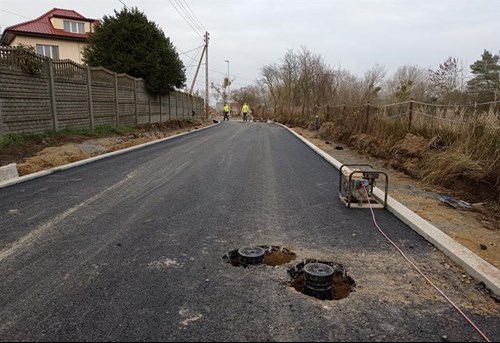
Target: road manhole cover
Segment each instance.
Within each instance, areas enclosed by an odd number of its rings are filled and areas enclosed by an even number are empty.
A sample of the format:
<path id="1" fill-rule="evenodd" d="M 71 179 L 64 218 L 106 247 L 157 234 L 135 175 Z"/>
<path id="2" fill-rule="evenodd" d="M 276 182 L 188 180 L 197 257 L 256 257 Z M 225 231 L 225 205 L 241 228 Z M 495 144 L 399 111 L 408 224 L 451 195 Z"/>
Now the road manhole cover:
<path id="1" fill-rule="evenodd" d="M 245 247 L 238 249 L 238 253 L 240 260 L 241 264 L 252 265 L 257 265 L 262 263 L 264 259 L 265 250 L 261 247 L 257 246 L 253 246 L 251 247 Z"/>
<path id="2" fill-rule="evenodd" d="M 294 288 L 299 292 L 322 300 L 340 300 L 346 298 L 354 289 L 356 285 L 354 280 L 348 275 L 344 267 L 340 264 L 330 262 L 320 261 L 312 259 L 307 259 L 287 270 L 291 278 L 290 286 Z"/>
<path id="3" fill-rule="evenodd" d="M 243 247 L 239 249 L 233 250 L 224 255 L 223 258 L 226 262 L 236 267 L 247 267 L 251 265 L 265 264 L 269 266 L 276 266 L 289 263 L 296 259 L 296 254 L 286 248 L 279 246 L 272 246 L 263 245 L 259 246 L 255 246 Z"/>

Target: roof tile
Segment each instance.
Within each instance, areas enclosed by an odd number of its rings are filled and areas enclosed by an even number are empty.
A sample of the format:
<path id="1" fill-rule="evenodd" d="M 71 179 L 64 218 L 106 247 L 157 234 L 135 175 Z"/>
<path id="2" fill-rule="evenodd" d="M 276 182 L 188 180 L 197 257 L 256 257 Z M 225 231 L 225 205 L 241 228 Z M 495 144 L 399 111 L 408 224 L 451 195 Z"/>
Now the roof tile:
<path id="1" fill-rule="evenodd" d="M 39 34 L 53 35 L 80 38 L 86 38 L 87 34 L 70 33 L 53 27 L 50 21 L 51 17 L 61 17 L 84 21 L 92 21 L 96 22 L 96 20 L 86 18 L 74 10 L 70 10 L 54 8 L 36 19 L 11 26 L 6 28 L 5 31 L 24 32 L 28 33 Z"/>

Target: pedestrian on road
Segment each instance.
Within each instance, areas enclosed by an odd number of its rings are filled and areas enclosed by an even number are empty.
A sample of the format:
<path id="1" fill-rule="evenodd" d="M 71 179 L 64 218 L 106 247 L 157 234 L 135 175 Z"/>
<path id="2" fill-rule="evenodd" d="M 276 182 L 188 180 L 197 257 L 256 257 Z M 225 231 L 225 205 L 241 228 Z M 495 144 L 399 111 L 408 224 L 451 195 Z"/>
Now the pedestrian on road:
<path id="1" fill-rule="evenodd" d="M 247 103 L 245 102 L 242 108 L 243 117 L 243 121 L 247 121 L 248 120 L 247 116 L 250 111 L 250 109 Z"/>
<path id="2" fill-rule="evenodd" d="M 229 121 L 229 115 L 230 109 L 228 104 L 226 103 L 225 102 L 223 109 L 224 115 L 224 119 L 222 120 L 226 121 L 225 120 Z"/>

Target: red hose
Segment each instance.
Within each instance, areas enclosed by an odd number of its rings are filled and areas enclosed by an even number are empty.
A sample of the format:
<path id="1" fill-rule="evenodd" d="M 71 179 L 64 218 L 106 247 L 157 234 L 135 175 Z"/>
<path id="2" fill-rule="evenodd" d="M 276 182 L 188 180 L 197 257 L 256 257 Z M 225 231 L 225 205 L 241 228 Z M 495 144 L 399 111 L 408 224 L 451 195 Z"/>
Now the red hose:
<path id="1" fill-rule="evenodd" d="M 370 207 L 374 224 L 381 233 L 398 251 L 415 269 L 426 281 L 446 299 L 463 317 L 486 342 L 491 342 L 490 340 L 478 327 L 451 299 L 447 296 L 411 261 L 404 253 L 384 232 L 377 223 L 376 219 L 375 214 L 372 208 Z M 366 195 L 369 204 L 370 204 L 369 195 L 367 190 L 365 186 L 363 185 Z"/>

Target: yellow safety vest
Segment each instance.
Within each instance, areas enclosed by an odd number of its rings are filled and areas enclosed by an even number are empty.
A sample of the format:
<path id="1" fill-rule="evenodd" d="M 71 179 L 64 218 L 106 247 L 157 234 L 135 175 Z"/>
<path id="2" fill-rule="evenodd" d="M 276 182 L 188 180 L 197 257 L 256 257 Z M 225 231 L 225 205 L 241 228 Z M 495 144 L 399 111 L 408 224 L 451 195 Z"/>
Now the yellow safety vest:
<path id="1" fill-rule="evenodd" d="M 224 112 L 229 112 L 229 106 L 228 105 L 224 105 Z"/>
<path id="2" fill-rule="evenodd" d="M 242 112 L 245 113 L 249 113 L 250 109 L 249 111 L 249 107 L 248 105 L 244 105 L 242 109 Z"/>

